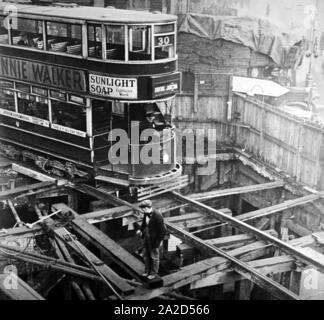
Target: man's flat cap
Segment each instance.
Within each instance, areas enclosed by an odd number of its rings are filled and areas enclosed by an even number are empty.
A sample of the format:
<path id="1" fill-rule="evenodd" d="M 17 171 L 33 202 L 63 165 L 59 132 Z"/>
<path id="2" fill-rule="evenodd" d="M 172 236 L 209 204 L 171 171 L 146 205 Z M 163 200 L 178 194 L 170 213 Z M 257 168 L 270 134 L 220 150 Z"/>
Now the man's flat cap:
<path id="1" fill-rule="evenodd" d="M 145 200 L 141 202 L 139 206 L 141 208 L 147 207 L 151 208 L 152 206 L 152 202 L 149 200 Z"/>

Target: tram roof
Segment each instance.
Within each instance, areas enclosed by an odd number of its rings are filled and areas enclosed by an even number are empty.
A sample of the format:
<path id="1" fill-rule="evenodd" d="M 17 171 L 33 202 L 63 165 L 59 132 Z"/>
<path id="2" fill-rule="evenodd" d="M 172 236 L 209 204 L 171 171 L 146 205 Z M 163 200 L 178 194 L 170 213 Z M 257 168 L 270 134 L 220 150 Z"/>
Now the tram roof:
<path id="1" fill-rule="evenodd" d="M 123 23 L 127 24 L 136 23 L 158 23 L 175 22 L 178 18 L 173 15 L 140 11 L 129 10 L 110 8 L 80 6 L 70 7 L 46 6 L 42 6 L 27 4 L 19 4 L 11 2 L 0 2 L 0 14 L 8 13 L 8 6 L 16 6 L 18 15 L 30 15 L 42 17 L 56 17 L 62 19 L 73 19 L 91 21 L 109 22 L 116 23 Z"/>

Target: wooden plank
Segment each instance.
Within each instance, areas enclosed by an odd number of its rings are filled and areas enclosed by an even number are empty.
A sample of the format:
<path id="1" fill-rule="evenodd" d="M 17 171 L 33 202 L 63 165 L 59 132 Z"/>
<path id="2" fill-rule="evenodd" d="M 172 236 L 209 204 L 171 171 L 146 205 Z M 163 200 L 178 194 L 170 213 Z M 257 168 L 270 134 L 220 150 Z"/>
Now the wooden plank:
<path id="1" fill-rule="evenodd" d="M 236 217 L 236 219 L 243 221 L 249 221 L 253 220 L 257 218 L 268 217 L 276 213 L 309 203 L 318 200 L 320 197 L 317 195 L 309 195 L 304 197 L 303 197 L 292 200 L 289 200 L 279 204 L 269 207 L 250 212 Z"/>
<path id="2" fill-rule="evenodd" d="M 12 260 L 13 256 L 17 260 L 18 260 L 45 267 L 49 270 L 55 270 L 63 272 L 74 276 L 102 282 L 102 279 L 95 274 L 93 270 L 76 264 L 72 264 L 65 261 L 36 253 L 32 252 L 22 252 L 21 249 L 22 248 L 10 246 L 4 244 L 0 244 L 0 248 L 2 249 L 2 255 L 10 257 Z"/>
<path id="3" fill-rule="evenodd" d="M 247 222 L 257 219 L 274 216 L 273 215 L 286 210 L 299 206 L 318 200 L 321 197 L 317 195 L 309 195 L 307 196 L 287 201 L 270 207 L 264 208 L 254 211 L 237 216 L 234 218 L 238 221 Z M 225 223 L 215 227 L 216 228 L 227 225 L 226 221 Z M 216 211 L 220 212 L 222 211 L 218 210 Z M 304 235 L 306 234 L 301 234 Z"/>
<path id="4" fill-rule="evenodd" d="M 94 187 L 84 184 L 76 184 L 72 186 L 74 187 L 73 188 L 78 191 L 86 194 L 110 204 L 118 206 L 129 206 L 130 208 L 134 208 L 136 207 L 138 211 L 138 206 L 133 205 L 113 195 L 108 191 L 105 191 L 102 187 L 100 190 Z"/>
<path id="5" fill-rule="evenodd" d="M 165 218 L 165 222 L 166 221 L 170 223 L 175 223 L 175 224 L 184 222 L 198 219 L 206 217 L 206 215 L 202 213 L 191 213 L 187 214 L 181 215 Z"/>
<path id="6" fill-rule="evenodd" d="M 34 236 L 42 234 L 43 230 L 42 227 L 38 226 L 34 226 L 33 230 L 26 227 L 20 227 L 9 229 L 1 229 L 0 232 L 0 241 L 3 239 L 18 237 L 34 237 Z"/>
<path id="7" fill-rule="evenodd" d="M 87 220 L 88 222 L 92 224 L 111 220 L 122 218 L 126 216 L 133 215 L 133 210 L 132 210 L 127 206 L 121 206 L 119 207 L 111 208 L 97 211 L 88 213 L 81 215 L 80 214 L 80 218 Z"/>
<path id="8" fill-rule="evenodd" d="M 303 254 L 312 258 L 313 259 L 315 259 L 321 263 L 324 264 L 324 255 L 315 250 L 311 248 L 299 248 L 299 251 L 303 253 Z"/>
<path id="9" fill-rule="evenodd" d="M 141 201 L 162 195 L 168 192 L 169 191 L 182 189 L 188 186 L 189 181 L 188 176 L 182 176 L 179 181 L 177 180 L 174 182 L 162 184 L 158 186 L 154 186 L 147 190 L 140 190 L 138 194 L 138 201 Z"/>
<path id="10" fill-rule="evenodd" d="M 273 274 L 286 272 L 294 270 L 294 259 L 289 256 L 278 256 L 280 257 L 268 258 L 270 259 L 257 260 L 252 262 L 248 262 L 248 264 L 256 268 L 261 272 L 265 274 L 273 273 Z M 191 289 L 195 289 L 212 286 L 228 282 L 235 281 L 239 281 L 244 278 L 238 274 L 234 272 L 225 271 L 225 272 L 216 273 L 200 280 L 196 281 L 191 285 Z M 313 236 L 307 236 L 302 238 L 296 239 L 289 241 L 290 244 L 294 246 L 303 247 L 312 245 L 316 242 Z M 315 234 L 319 236 L 324 236 L 324 232 Z M 307 248 L 305 252 L 309 252 L 309 248 Z"/>
<path id="11" fill-rule="evenodd" d="M 298 235 L 303 237 L 312 234 L 312 231 L 296 223 L 291 220 L 287 220 L 286 223 L 287 228 L 294 233 Z"/>
<path id="12" fill-rule="evenodd" d="M 141 279 L 141 275 L 144 271 L 144 264 L 120 246 L 100 230 L 83 219 L 79 218 L 75 218 L 71 223 L 74 230 L 80 235 L 90 242 L 96 247 L 101 250 L 106 254 L 116 263 L 124 270 L 133 276 L 137 279 Z"/>
<path id="13" fill-rule="evenodd" d="M 57 237 L 63 241 L 65 241 L 66 245 L 70 247 L 74 251 L 82 257 L 82 252 L 81 255 L 78 245 L 87 256 L 96 266 L 101 273 L 106 277 L 108 281 L 112 283 L 117 290 L 125 294 L 130 294 L 134 292 L 134 288 L 127 283 L 126 280 L 121 277 L 111 269 L 95 255 L 82 244 L 78 241 L 74 239 L 75 243 L 71 241 L 66 241 L 67 237 L 66 236 L 70 234 L 65 228 L 55 229 L 54 232 Z"/>
<path id="14" fill-rule="evenodd" d="M 59 259 L 64 260 L 71 263 L 75 263 L 74 259 L 72 257 L 68 251 L 64 243 L 59 239 L 54 239 L 52 240 L 51 241 L 52 245 L 55 249 L 56 255 L 57 255 Z M 66 283 L 65 282 L 66 290 L 66 295 L 68 295 L 68 300 L 71 300 L 71 287 L 72 287 L 79 300 L 83 301 L 87 299 L 81 289 L 80 285 L 72 279 L 71 280 Z"/>
<path id="15" fill-rule="evenodd" d="M 118 179 L 106 176 L 99 175 L 95 177 L 95 180 L 112 184 L 124 187 L 129 187 L 129 181 L 120 179 Z"/>
<path id="16" fill-rule="evenodd" d="M 295 168 L 294 174 L 296 178 L 296 180 L 298 183 L 301 179 L 301 165 L 302 167 L 301 155 L 303 151 L 304 146 L 303 144 L 305 128 L 303 125 L 300 125 L 298 133 L 298 145 Z"/>
<path id="17" fill-rule="evenodd" d="M 189 230 L 193 228 L 204 228 L 217 225 L 218 223 L 219 225 L 219 220 L 214 218 L 203 217 L 203 218 L 196 219 L 192 220 L 174 223 L 177 226 L 185 230 Z"/>
<path id="18" fill-rule="evenodd" d="M 290 268 L 290 263 L 295 263 L 295 258 L 288 256 L 281 256 L 272 258 L 259 260 L 247 263 L 256 268 L 261 272 L 265 274 L 268 274 L 272 272 L 276 273 L 277 272 L 281 273 L 282 272 L 291 271 L 284 268 Z M 301 248 L 307 246 L 314 245 L 316 242 L 315 238 L 311 235 L 297 239 L 291 240 L 288 242 L 293 246 Z M 230 272 L 227 270 L 222 273 L 216 273 L 210 276 L 210 280 L 215 279 L 215 281 L 227 281 L 229 276 L 235 275 L 235 279 L 240 280 L 244 278 L 235 272 Z M 247 251 L 247 248 L 241 248 L 243 249 L 229 252 L 233 255 L 237 254 L 241 254 L 245 251 Z M 205 284 L 207 283 L 208 276 L 192 283 L 196 283 L 200 281 Z M 324 237 L 324 232 L 320 232 L 313 235 L 320 237 Z M 209 281 L 210 285 L 214 285 L 212 281 Z M 272 232 L 271 230 L 268 232 Z"/>
<path id="19" fill-rule="evenodd" d="M 240 245 L 241 246 L 255 240 L 255 239 L 252 235 L 246 234 L 240 234 L 242 235 L 237 235 L 226 237 L 219 238 L 206 240 L 205 239 L 206 243 L 213 245 L 217 247 L 228 247 Z M 275 230 L 267 230 L 265 232 L 273 235 L 277 237 L 278 235 Z"/>
<path id="20" fill-rule="evenodd" d="M 20 164 L 13 163 L 12 166 L 12 170 L 16 171 L 16 172 L 34 179 L 39 181 L 44 182 L 48 181 L 55 182 L 56 180 L 56 179 L 52 177 L 39 172 L 31 169 L 24 166 L 18 165 Z"/>
<path id="21" fill-rule="evenodd" d="M 200 201 L 204 201 L 214 199 L 220 197 L 235 195 L 247 193 L 273 189 L 282 187 L 286 184 L 284 182 L 280 180 L 281 181 L 277 181 L 269 183 L 253 185 L 229 189 L 220 190 L 204 193 L 194 194 L 189 196 L 189 198 Z"/>
<path id="22" fill-rule="evenodd" d="M 51 186 L 55 185 L 56 182 L 54 181 L 43 181 L 45 182 L 41 182 L 29 185 L 18 187 L 17 188 L 4 191 L 0 192 L 0 201 L 6 200 L 14 198 L 19 195 L 23 193 L 27 192 L 30 190 L 36 190 L 42 188 Z"/>
<path id="23" fill-rule="evenodd" d="M 247 262 L 251 267 L 255 268 L 260 272 L 266 275 L 273 274 L 288 272 L 293 270 L 295 266 L 295 262 L 293 258 L 288 256 L 280 256 L 271 258 L 253 261 Z M 206 277 L 200 280 L 193 282 L 190 287 L 191 290 L 200 289 L 222 284 L 231 283 L 231 282 L 244 280 L 244 277 L 233 271 L 222 271 Z"/>
<path id="24" fill-rule="evenodd" d="M 204 218 L 208 218 L 208 216 L 206 214 L 197 212 L 195 213 L 190 213 L 176 216 L 170 217 L 165 218 L 165 221 L 176 224 L 181 223 L 188 222 L 192 220 L 202 219 Z M 230 214 L 232 210 L 228 209 L 221 209 L 219 210 L 225 214 Z"/>
<path id="25" fill-rule="evenodd" d="M 124 205 L 125 206 L 118 206 L 114 208 L 105 209 L 87 213 L 80 215 L 80 218 L 86 219 L 89 223 L 93 224 L 106 221 L 123 218 L 134 214 L 134 210 L 128 206 Z M 169 207 L 175 204 L 174 200 L 166 198 L 162 198 L 157 200 L 152 199 L 153 207 L 157 209 L 161 209 L 162 213 L 170 211 Z M 135 205 L 135 208 L 138 208 L 138 205 Z"/>
<path id="26" fill-rule="evenodd" d="M 199 262 L 192 265 L 185 266 L 179 271 L 163 277 L 164 287 L 152 290 L 149 290 L 143 286 L 139 287 L 135 289 L 135 294 L 128 297 L 125 299 L 132 300 L 148 300 L 153 299 L 170 291 L 181 287 L 189 284 L 194 281 L 199 279 L 205 276 L 206 274 L 215 272 L 226 269 L 230 264 L 226 259 L 219 257 L 214 257 Z"/>
<path id="27" fill-rule="evenodd" d="M 36 197 L 37 199 L 46 198 L 63 196 L 67 194 L 68 192 L 65 186 L 61 186 L 59 187 L 56 185 L 52 186 L 51 186 L 44 188 L 39 189 L 35 191 L 29 191 L 21 194 L 15 197 L 17 199 L 25 197 Z"/>
<path id="28" fill-rule="evenodd" d="M 258 258 L 264 257 L 265 255 L 270 254 L 273 250 L 272 245 L 266 244 L 265 242 L 261 241 L 257 241 L 242 247 L 229 251 L 228 254 L 235 257 L 239 257 L 241 261 L 249 261 L 254 260 Z"/>
<path id="29" fill-rule="evenodd" d="M 13 284 L 16 280 L 18 285 L 14 288 L 10 289 L 6 288 L 6 285 L 5 285 L 8 280 L 8 274 L 0 274 L 0 290 L 3 295 L 9 300 L 29 300 L 27 301 L 36 300 L 46 300 L 40 295 L 32 288 L 25 282 L 17 276 L 13 274 L 9 276 L 12 277 L 12 282 Z"/>

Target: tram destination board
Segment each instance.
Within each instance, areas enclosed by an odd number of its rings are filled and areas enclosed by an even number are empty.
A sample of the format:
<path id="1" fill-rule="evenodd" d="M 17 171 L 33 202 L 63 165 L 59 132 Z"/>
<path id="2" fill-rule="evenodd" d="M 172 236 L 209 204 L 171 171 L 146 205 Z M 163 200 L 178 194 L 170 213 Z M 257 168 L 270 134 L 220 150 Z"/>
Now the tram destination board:
<path id="1" fill-rule="evenodd" d="M 172 75 L 155 77 L 151 77 L 151 84 L 152 98 L 157 98 L 163 96 L 174 94 L 178 93 L 180 90 L 180 84 L 181 74 L 178 72 Z"/>

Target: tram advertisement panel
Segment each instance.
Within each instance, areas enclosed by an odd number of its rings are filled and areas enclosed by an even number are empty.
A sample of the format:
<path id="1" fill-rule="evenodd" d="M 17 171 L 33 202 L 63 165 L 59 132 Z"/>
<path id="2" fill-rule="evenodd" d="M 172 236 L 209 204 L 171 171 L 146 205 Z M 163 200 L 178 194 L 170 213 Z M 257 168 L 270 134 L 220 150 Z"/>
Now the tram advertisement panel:
<path id="1" fill-rule="evenodd" d="M 90 74 L 89 77 L 89 81 L 90 93 L 95 95 L 99 95 L 112 98 L 131 99 L 138 99 L 138 84 L 136 78 L 117 78 L 113 77 Z"/>
<path id="2" fill-rule="evenodd" d="M 52 65 L 19 59 L 15 59 L 10 57 L 0 56 L 0 75 L 5 77 L 17 79 L 28 82 L 36 83 L 53 87 L 57 87 L 78 92 L 86 92 L 86 86 L 84 71 Z"/>

